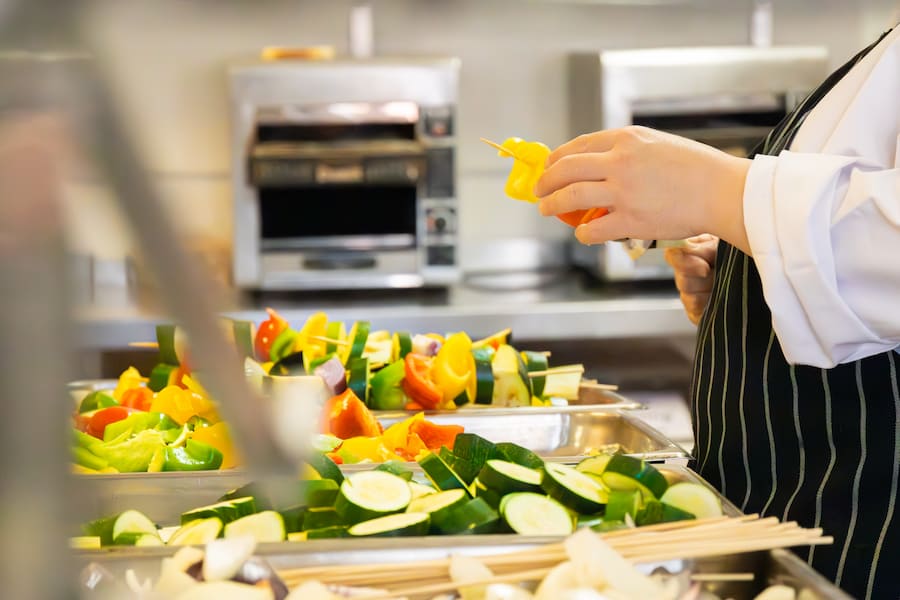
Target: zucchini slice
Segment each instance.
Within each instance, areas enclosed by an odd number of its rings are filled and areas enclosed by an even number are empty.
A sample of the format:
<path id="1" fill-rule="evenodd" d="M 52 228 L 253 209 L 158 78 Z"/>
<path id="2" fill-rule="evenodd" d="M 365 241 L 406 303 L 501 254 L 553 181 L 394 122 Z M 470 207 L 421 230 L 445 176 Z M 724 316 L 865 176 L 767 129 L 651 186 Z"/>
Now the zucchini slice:
<path id="1" fill-rule="evenodd" d="M 369 334 L 371 324 L 367 321 L 355 321 L 351 328 L 347 338 L 347 345 L 341 346 L 338 351 L 344 365 L 349 368 L 351 360 L 355 358 L 361 358 L 365 349 Z"/>
<path id="2" fill-rule="evenodd" d="M 348 387 L 352 390 L 354 394 L 368 406 L 369 402 L 370 379 L 371 375 L 369 364 L 369 358 L 365 357 L 360 357 L 356 358 L 350 358 L 347 366 L 348 372 Z"/>
<path id="3" fill-rule="evenodd" d="M 325 354 L 333 354 L 339 352 L 340 345 L 338 342 L 344 341 L 347 337 L 346 327 L 343 322 L 327 322 L 326 329 L 325 337 L 332 341 L 325 342 Z"/>
<path id="4" fill-rule="evenodd" d="M 435 521 L 434 525 L 441 533 L 451 535 L 477 533 L 492 533 L 499 527 L 500 515 L 481 498 L 475 498 L 456 508 Z"/>
<path id="5" fill-rule="evenodd" d="M 452 469 L 446 460 L 437 454 L 432 452 L 422 457 L 418 461 L 426 476 L 438 490 L 442 490 L 459 489 L 468 490 L 468 487 L 461 477 Z M 443 446 L 441 450 L 445 449 Z"/>
<path id="6" fill-rule="evenodd" d="M 307 530 L 318 529 L 342 525 L 344 524 L 342 519 L 334 508 L 329 507 L 325 508 L 311 508 L 307 509 L 304 515 L 301 530 Z"/>
<path id="7" fill-rule="evenodd" d="M 204 545 L 218 537 L 223 528 L 223 523 L 219 518 L 214 517 L 192 521 L 181 527 L 172 534 L 167 543 L 169 545 Z"/>
<path id="8" fill-rule="evenodd" d="M 723 513 L 720 499 L 712 490 L 701 484 L 689 482 L 682 482 L 671 485 L 660 497 L 660 501 L 664 504 L 694 515 L 698 519 L 721 516 Z"/>
<path id="9" fill-rule="evenodd" d="M 346 532 L 352 537 L 385 537 L 408 536 L 420 536 L 428 533 L 430 525 L 430 517 L 428 513 L 414 512 L 394 514 L 362 522 L 350 527 Z"/>
<path id="10" fill-rule="evenodd" d="M 618 489 L 623 490 L 640 489 L 644 494 L 646 500 L 653 499 L 660 499 L 668 487 L 668 483 L 663 474 L 650 464 L 631 456 L 620 454 L 611 456 L 601 477 L 603 483 L 610 489 Z"/>
<path id="11" fill-rule="evenodd" d="M 396 361 L 404 358 L 412 349 L 412 337 L 409 332 L 403 331 L 395 332 L 392 336 L 392 341 L 391 360 Z"/>
<path id="12" fill-rule="evenodd" d="M 607 501 L 607 490 L 595 479 L 569 466 L 556 463 L 545 463 L 545 476 L 542 483 L 544 489 L 550 497 L 558 501 L 564 506 L 582 514 L 593 514 L 602 511 Z"/>
<path id="13" fill-rule="evenodd" d="M 325 539 L 347 537 L 347 534 L 349 527 L 345 525 L 339 525 L 309 530 L 301 533 L 305 534 L 304 539 Z"/>
<path id="14" fill-rule="evenodd" d="M 336 510 L 346 524 L 353 524 L 405 510 L 413 497 L 407 481 L 395 475 L 380 471 L 367 471 L 357 473 L 349 477 L 342 483 L 335 504 Z"/>
<path id="15" fill-rule="evenodd" d="M 504 519 L 511 529 L 517 533 L 524 535 L 554 535 L 565 536 L 571 534 L 574 530 L 574 520 L 572 514 L 558 502 L 541 494 L 527 493 L 515 493 L 504 496 L 501 506 L 501 513 Z"/>
<path id="16" fill-rule="evenodd" d="M 415 481 L 409 481 L 408 483 L 410 488 L 413 500 L 420 497 L 427 495 L 434 494 L 438 492 L 435 488 L 430 485 L 426 485 Z"/>
<path id="17" fill-rule="evenodd" d="M 493 400 L 494 384 L 494 375 L 491 361 L 490 354 L 480 352 L 473 349 L 473 353 L 475 360 L 476 394 L 474 400 L 475 404 L 487 405 L 491 404 Z M 487 355 L 484 357 L 478 357 L 481 355 Z"/>
<path id="18" fill-rule="evenodd" d="M 498 347 L 492 361 L 492 370 L 494 378 L 494 385 L 491 403 L 499 406 L 530 406 L 532 394 L 531 383 L 524 362 L 518 352 L 511 346 L 505 344 Z"/>
<path id="19" fill-rule="evenodd" d="M 278 542 L 286 539 L 285 525 L 281 514 L 275 511 L 265 511 L 243 517 L 225 525 L 224 530 L 224 537 L 229 538 L 247 535 L 254 537 L 259 542 Z"/>
<path id="20" fill-rule="evenodd" d="M 503 495 L 514 492 L 539 492 L 541 488 L 542 472 L 512 462 L 496 459 L 492 459 L 487 461 L 478 475 L 478 480 L 486 487 L 494 490 Z"/>
<path id="21" fill-rule="evenodd" d="M 522 356 L 528 373 L 546 371 L 550 365 L 547 357 L 544 353 L 529 351 L 522 351 Z M 533 396 L 540 398 L 543 396 L 546 380 L 546 375 L 530 377 Z"/>
<path id="22" fill-rule="evenodd" d="M 605 470 L 608 463 L 612 456 L 611 454 L 600 454 L 596 456 L 590 456 L 580 461 L 576 466 L 576 470 L 595 476 L 601 476 Z"/>
<path id="23" fill-rule="evenodd" d="M 322 479 L 329 479 L 334 481 L 339 485 L 345 480 L 340 469 L 334 461 L 323 453 L 311 452 L 307 458 L 307 462 L 310 467 L 319 474 Z"/>
<path id="24" fill-rule="evenodd" d="M 604 518 L 610 520 L 625 520 L 625 516 L 629 515 L 632 519 L 636 519 L 639 512 L 642 508 L 642 494 L 638 489 L 632 490 L 611 490 L 609 493 Z"/>
<path id="25" fill-rule="evenodd" d="M 535 452 L 511 442 L 501 442 L 495 445 L 501 457 L 508 461 L 533 469 L 542 469 L 544 465 L 544 461 Z"/>
<path id="26" fill-rule="evenodd" d="M 117 516 L 112 524 L 111 538 L 114 544 L 119 544 L 119 537 L 131 535 L 131 541 L 125 541 L 121 542 L 129 545 L 134 543 L 134 534 L 143 534 L 147 533 L 158 535 L 156 525 L 144 514 L 136 510 L 126 510 Z"/>
<path id="27" fill-rule="evenodd" d="M 418 513 L 425 513 L 430 515 L 432 521 L 440 521 L 455 509 L 463 505 L 469 500 L 469 496 L 464 490 L 458 489 L 453 489 L 423 496 L 412 500 L 407 508 L 407 512 Z"/>

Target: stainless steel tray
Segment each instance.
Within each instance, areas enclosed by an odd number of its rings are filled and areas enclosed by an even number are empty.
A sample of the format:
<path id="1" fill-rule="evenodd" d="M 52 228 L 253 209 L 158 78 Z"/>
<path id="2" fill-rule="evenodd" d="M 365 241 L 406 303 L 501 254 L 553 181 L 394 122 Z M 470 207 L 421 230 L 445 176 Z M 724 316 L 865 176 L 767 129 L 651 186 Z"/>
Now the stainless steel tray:
<path id="1" fill-rule="evenodd" d="M 197 473 L 129 474 L 77 477 L 73 483 L 74 493 L 70 507 L 71 517 L 74 523 L 81 523 L 129 509 L 139 510 L 162 526 L 178 524 L 181 513 L 191 509 L 213 503 L 225 492 L 250 482 L 254 479 L 245 471 L 234 470 Z M 666 464 L 657 466 L 671 483 L 689 481 L 709 486 L 699 475 L 682 465 Z M 722 501 L 725 513 L 732 516 L 741 514 L 739 509 L 716 492 Z M 343 468 L 346 473 L 374 468 L 370 465 L 349 465 Z M 123 548 L 110 550 L 114 552 L 150 551 L 155 550 L 150 548 Z M 314 540 L 302 544 L 314 546 L 328 540 Z M 366 542 L 364 540 L 341 540 L 346 543 Z M 447 536 L 440 536 L 440 539 L 454 539 Z M 424 480 L 424 475 L 415 478 Z"/>
<path id="2" fill-rule="evenodd" d="M 610 409 L 630 410 L 642 408 L 641 404 L 613 391 L 597 389 L 590 387 L 581 387 L 579 398 L 570 402 L 568 406 L 554 407 L 554 410 L 562 410 L 577 409 L 583 407 L 592 407 Z M 116 386 L 118 380 L 112 379 L 76 380 L 68 384 L 68 391 L 77 402 L 88 392 L 99 390 L 113 390 Z M 471 405 L 454 410 L 442 411 L 426 411 L 427 414 L 456 414 L 472 412 L 474 413 L 489 414 L 507 409 L 496 407 Z M 530 411 L 539 410 L 545 407 L 518 407 L 514 410 Z M 386 412 L 399 412 L 397 411 L 374 411 L 379 417 Z M 407 414 L 414 414 L 411 410 Z"/>
<path id="3" fill-rule="evenodd" d="M 428 419 L 441 424 L 454 423 L 464 426 L 465 430 L 497 442 L 510 441 L 528 447 L 549 461 L 572 463 L 577 462 L 593 448 L 598 449 L 610 444 L 619 444 L 624 452 L 654 462 L 668 461 L 684 463 L 688 455 L 685 450 L 636 417 L 634 413 L 581 407 L 581 409 L 561 412 L 548 408 L 524 412 L 514 408 L 491 414 L 461 413 L 433 415 Z M 227 491 L 251 481 L 251 475 L 242 469 L 219 471 L 75 475 L 75 482 L 78 513 L 82 521 L 129 508 L 145 511 L 152 518 L 162 520 L 169 515 L 177 515 L 188 508 L 210 503 Z M 408 415 L 394 413 L 380 417 L 386 425 Z M 348 472 L 373 468 L 370 463 L 342 467 Z"/>
<path id="4" fill-rule="evenodd" d="M 507 553 L 557 541 L 557 538 L 504 535 L 479 536 L 437 536 L 425 538 L 364 539 L 354 540 L 343 539 L 260 545 L 256 553 L 264 557 L 277 570 L 338 564 L 384 564 L 387 569 L 393 564 L 444 558 L 452 554 L 481 555 Z M 756 576 L 752 582 L 712 582 L 705 584 L 705 589 L 724 598 L 751 600 L 768 585 L 781 584 L 791 587 L 797 592 L 805 591 L 804 599 L 850 600 L 850 596 L 838 589 L 790 552 L 785 550 L 772 550 L 690 560 L 675 560 L 637 565 L 647 573 L 661 567 L 673 574 L 688 569 L 693 573 L 704 574 L 750 572 Z M 81 567 L 91 562 L 98 563 L 117 577 L 122 577 L 126 569 L 134 569 L 140 579 L 158 577 L 160 558 L 173 554 L 174 548 L 160 547 L 105 551 L 78 551 L 75 559 Z"/>

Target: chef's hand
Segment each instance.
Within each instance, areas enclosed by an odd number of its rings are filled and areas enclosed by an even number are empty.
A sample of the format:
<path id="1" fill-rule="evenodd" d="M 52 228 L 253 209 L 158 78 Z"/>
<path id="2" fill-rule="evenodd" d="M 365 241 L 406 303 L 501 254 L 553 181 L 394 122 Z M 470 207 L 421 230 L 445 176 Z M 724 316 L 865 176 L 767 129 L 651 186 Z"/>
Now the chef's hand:
<path id="1" fill-rule="evenodd" d="M 665 248 L 665 259 L 673 267 L 675 274 L 675 282 L 688 317 L 695 325 L 698 323 L 708 303 L 713 286 L 715 274 L 715 264 L 718 242 L 717 237 L 707 234 L 703 234 L 686 240 L 685 247 Z"/>
<path id="2" fill-rule="evenodd" d="M 695 141 L 644 127 L 633 126 L 614 130 L 606 130 L 580 136 L 560 146 L 549 155 L 546 169 L 536 184 L 535 193 L 540 199 L 539 209 L 543 215 L 556 215 L 580 209 L 607 207 L 609 214 L 577 227 L 574 235 L 584 244 L 595 244 L 623 238 L 655 240 L 681 239 L 709 231 L 750 254 L 743 219 L 743 187 L 751 160 L 736 157 Z"/>

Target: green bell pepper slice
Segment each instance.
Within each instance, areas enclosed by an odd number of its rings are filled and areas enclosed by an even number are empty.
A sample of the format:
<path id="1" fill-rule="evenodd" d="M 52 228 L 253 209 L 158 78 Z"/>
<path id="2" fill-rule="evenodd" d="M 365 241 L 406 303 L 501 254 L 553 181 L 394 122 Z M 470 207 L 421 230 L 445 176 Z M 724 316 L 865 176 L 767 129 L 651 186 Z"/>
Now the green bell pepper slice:
<path id="1" fill-rule="evenodd" d="M 146 430 L 154 430 L 163 431 L 173 429 L 178 429 L 181 427 L 166 414 L 157 412 L 135 412 L 124 419 L 107 425 L 104 431 L 104 441 L 107 442 L 115 439 L 124 433 L 129 431 L 134 434 Z"/>
<path id="2" fill-rule="evenodd" d="M 154 453 L 157 449 L 166 447 L 161 432 L 154 430 L 144 430 L 126 439 L 117 438 L 109 442 L 102 442 L 97 439 L 94 444 L 84 439 L 92 437 L 85 434 L 77 437 L 78 446 L 86 449 L 99 458 L 107 461 L 108 465 L 123 473 L 132 472 L 146 472 Z"/>
<path id="3" fill-rule="evenodd" d="M 101 391 L 93 391 L 86 395 L 82 400 L 78 409 L 78 413 L 84 413 L 112 406 L 117 406 L 119 403 L 108 393 Z"/>
<path id="4" fill-rule="evenodd" d="M 379 410 L 399 410 L 404 408 L 409 399 L 401 385 L 405 377 L 405 361 L 401 359 L 384 367 L 374 374 L 370 381 L 370 404 L 372 408 Z"/>
<path id="5" fill-rule="evenodd" d="M 166 447 L 162 471 L 184 471 L 215 470 L 221 466 L 223 459 L 222 453 L 215 448 L 205 443 L 188 439 L 183 447 Z"/>

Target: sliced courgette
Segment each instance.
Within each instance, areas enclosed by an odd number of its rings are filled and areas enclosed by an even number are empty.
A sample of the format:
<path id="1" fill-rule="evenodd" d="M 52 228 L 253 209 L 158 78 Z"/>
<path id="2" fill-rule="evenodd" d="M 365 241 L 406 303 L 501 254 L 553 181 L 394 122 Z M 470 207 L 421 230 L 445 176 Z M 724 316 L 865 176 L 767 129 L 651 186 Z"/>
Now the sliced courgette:
<path id="1" fill-rule="evenodd" d="M 611 454 L 600 454 L 600 455 L 588 457 L 582 460 L 576 465 L 576 469 L 582 472 L 599 477 L 604 472 L 609 461 L 612 456 Z"/>
<path id="2" fill-rule="evenodd" d="M 515 493 L 504 496 L 501 505 L 501 513 L 504 519 L 511 529 L 517 533 L 524 535 L 556 535 L 563 536 L 571 534 L 574 530 L 574 520 L 572 514 L 558 502 L 542 494 L 527 493 Z"/>
<path id="3" fill-rule="evenodd" d="M 529 374 L 533 372 L 542 372 L 547 370 L 549 366 L 549 362 L 547 356 L 542 352 L 524 351 L 521 353 L 527 370 Z M 542 397 L 546 381 L 546 375 L 532 376 L 529 375 L 532 387 L 532 394 L 538 398 Z"/>
<path id="4" fill-rule="evenodd" d="M 326 326 L 326 337 L 330 340 L 326 342 L 325 349 L 326 354 L 338 353 L 341 346 L 339 342 L 343 341 L 347 338 L 347 334 L 345 326 L 343 322 L 328 322 Z"/>
<path id="5" fill-rule="evenodd" d="M 453 535 L 459 534 L 490 533 L 496 531 L 499 525 L 500 517 L 496 510 L 487 504 L 483 498 L 475 498 L 458 507 L 435 521 L 436 528 L 444 534 Z"/>
<path id="6" fill-rule="evenodd" d="M 607 501 L 607 492 L 597 480 L 569 466 L 556 463 L 546 463 L 542 485 L 547 494 L 558 501 L 564 506 L 582 514 L 593 514 L 602 511 Z"/>
<path id="7" fill-rule="evenodd" d="M 430 516 L 426 513 L 407 512 L 407 513 L 394 514 L 362 522 L 352 526 L 346 531 L 350 537 L 385 537 L 408 536 L 419 536 L 427 534 L 430 526 Z"/>
<path id="8" fill-rule="evenodd" d="M 168 545 L 204 545 L 217 538 L 223 529 L 223 523 L 218 517 L 211 517 L 209 518 L 191 521 L 177 529 L 171 536 L 168 541 Z"/>
<path id="9" fill-rule="evenodd" d="M 407 508 L 407 512 L 424 513 L 431 515 L 432 522 L 440 521 L 452 511 L 468 502 L 470 496 L 463 490 L 457 489 L 453 489 L 423 496 L 412 500 Z"/>
<path id="10" fill-rule="evenodd" d="M 458 489 L 469 490 L 467 485 L 442 457 L 432 452 L 422 457 L 418 461 L 426 476 L 437 489 L 445 491 L 452 489 Z"/>
<path id="11" fill-rule="evenodd" d="M 334 508 L 346 524 L 353 524 L 404 510 L 412 499 L 412 494 L 407 481 L 389 473 L 378 471 L 368 471 L 354 474 L 346 479 L 341 485 Z"/>
<path id="12" fill-rule="evenodd" d="M 347 366 L 348 372 L 348 386 L 358 398 L 368 405 L 369 401 L 370 380 L 371 374 L 369 366 L 369 359 L 365 357 L 359 357 L 357 358 L 350 358 Z"/>
<path id="13" fill-rule="evenodd" d="M 413 475 L 413 471 L 402 462 L 397 460 L 390 460 L 392 461 L 387 461 L 377 466 L 375 470 L 387 472 L 395 475 L 404 479 L 408 482 L 412 480 Z"/>
<path id="14" fill-rule="evenodd" d="M 278 542 L 286 539 L 285 525 L 281 514 L 275 511 L 265 511 L 246 516 L 224 525 L 224 537 L 229 538 L 249 535 L 253 537 L 259 542 Z"/>
<path id="15" fill-rule="evenodd" d="M 496 445 L 497 450 L 503 459 L 513 462 L 532 469 L 540 469 L 544 467 L 544 461 L 537 454 L 530 450 L 514 443 L 508 442 L 501 442 Z"/>
<path id="16" fill-rule="evenodd" d="M 343 474 L 336 463 L 323 453 L 313 452 L 308 455 L 307 460 L 308 465 L 324 479 L 330 479 L 335 481 L 339 486 L 344 480 Z"/>
<path id="17" fill-rule="evenodd" d="M 473 354 L 475 359 L 476 394 L 474 402 L 477 404 L 488 405 L 492 403 L 495 383 L 493 369 L 491 361 L 490 354 L 473 349 Z"/>
<path id="18" fill-rule="evenodd" d="M 427 495 L 434 494 L 438 492 L 435 488 L 430 485 L 426 485 L 415 481 L 409 481 L 409 485 L 412 495 L 413 500 L 420 497 Z"/>
<path id="19" fill-rule="evenodd" d="M 370 329 L 370 323 L 367 321 L 358 321 L 353 324 L 350 330 L 347 340 L 348 343 L 339 349 L 339 353 L 345 366 L 349 368 L 351 359 L 361 358 L 365 349 Z"/>
<path id="20" fill-rule="evenodd" d="M 512 462 L 495 459 L 487 460 L 478 475 L 478 480 L 486 487 L 494 490 L 503 495 L 514 492 L 537 492 L 541 490 L 542 472 Z"/>
<path id="21" fill-rule="evenodd" d="M 392 341 L 391 361 L 396 361 L 404 358 L 412 349 L 412 337 L 409 332 L 402 331 L 393 333 Z"/>
<path id="22" fill-rule="evenodd" d="M 133 545 L 137 534 L 151 534 L 158 535 L 156 525 L 144 514 L 136 510 L 126 510 L 117 516 L 114 521 L 112 526 L 111 535 L 112 542 L 116 544 Z"/>
<path id="23" fill-rule="evenodd" d="M 661 498 L 668 488 L 668 483 L 663 474 L 650 464 L 631 456 L 620 454 L 610 458 L 601 476 L 603 483 L 610 489 L 619 489 L 623 490 L 638 489 L 644 493 L 645 500 Z"/>
<path id="24" fill-rule="evenodd" d="M 611 490 L 608 495 L 608 499 L 604 515 L 604 519 L 617 520 L 624 520 L 626 515 L 630 516 L 633 520 L 636 518 L 643 505 L 641 492 L 635 488 L 634 490 Z"/>
<path id="25" fill-rule="evenodd" d="M 347 537 L 348 526 L 344 525 L 338 525 L 334 526 L 304 531 L 305 535 L 304 539 L 325 539 Z"/>
<path id="26" fill-rule="evenodd" d="M 532 394 L 531 383 L 524 362 L 518 352 L 511 346 L 505 344 L 498 347 L 492 361 L 492 368 L 494 379 L 494 385 L 492 397 L 492 404 L 500 406 L 530 406 Z"/>
<path id="27" fill-rule="evenodd" d="M 254 341 L 256 330 L 254 322 L 246 320 L 231 319 L 231 328 L 235 346 L 242 360 L 248 357 L 252 359 L 255 358 Z"/>
<path id="28" fill-rule="evenodd" d="M 689 482 L 682 482 L 671 485 L 659 498 L 662 503 L 694 515 L 698 519 L 715 517 L 723 515 L 721 500 L 712 490 L 701 484 Z"/>
<path id="29" fill-rule="evenodd" d="M 320 529 L 323 528 L 344 525 L 343 520 L 334 508 L 323 507 L 321 508 L 311 508 L 307 510 L 304 516 L 302 524 L 302 530 Z"/>

